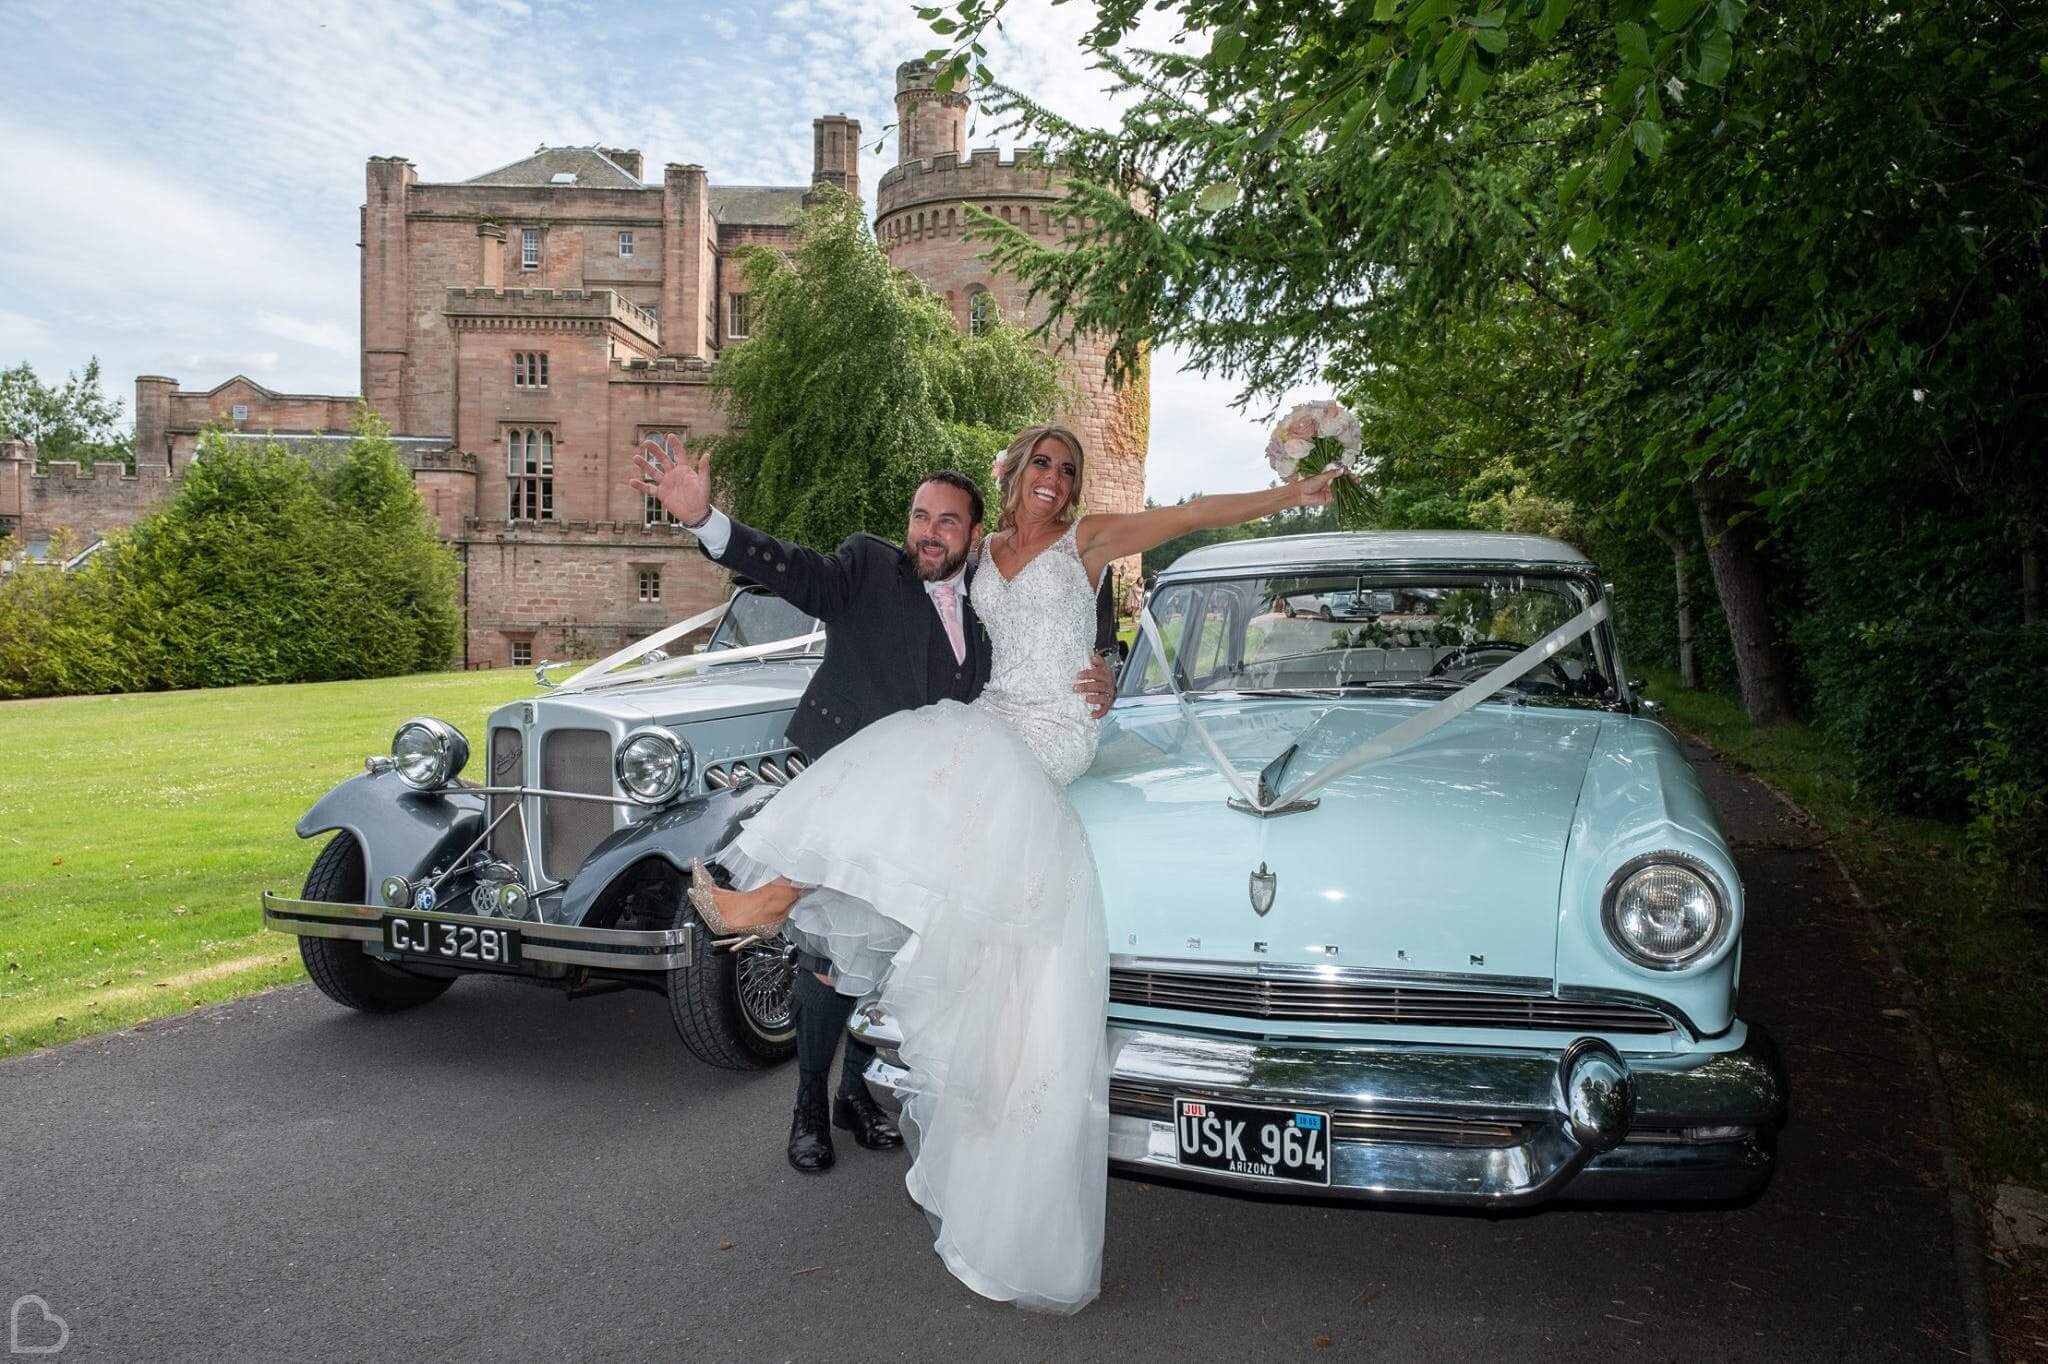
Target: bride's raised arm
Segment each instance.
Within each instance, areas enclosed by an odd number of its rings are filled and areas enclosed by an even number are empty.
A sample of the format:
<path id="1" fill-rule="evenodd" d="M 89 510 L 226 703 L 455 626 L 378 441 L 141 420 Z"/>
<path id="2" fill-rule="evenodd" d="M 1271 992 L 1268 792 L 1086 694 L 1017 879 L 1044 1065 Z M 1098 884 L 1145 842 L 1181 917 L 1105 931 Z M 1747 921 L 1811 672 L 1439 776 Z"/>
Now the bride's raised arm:
<path id="1" fill-rule="evenodd" d="M 1327 505 L 1331 499 L 1330 485 L 1341 471 L 1334 469 L 1258 492 L 1198 496 L 1176 506 L 1153 508 L 1134 513 L 1101 513 L 1084 516 L 1077 529 L 1077 548 L 1092 582 L 1098 579 L 1107 564 L 1145 551 L 1192 531 L 1236 525 L 1294 507 Z"/>

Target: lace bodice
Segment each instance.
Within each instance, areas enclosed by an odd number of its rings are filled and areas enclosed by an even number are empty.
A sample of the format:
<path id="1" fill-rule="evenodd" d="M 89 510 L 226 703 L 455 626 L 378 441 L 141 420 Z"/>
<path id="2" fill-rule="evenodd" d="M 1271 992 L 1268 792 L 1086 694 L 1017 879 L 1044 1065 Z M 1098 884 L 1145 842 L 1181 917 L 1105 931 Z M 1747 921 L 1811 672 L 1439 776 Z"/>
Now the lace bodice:
<path id="1" fill-rule="evenodd" d="M 992 647 L 992 672 L 987 686 L 975 704 L 997 714 L 1019 731 L 1049 774 L 1064 786 L 1092 763 L 1099 728 L 1084 698 L 1073 691 L 1076 675 L 1089 664 L 1096 631 L 1095 592 L 1077 550 L 1078 519 L 1059 540 L 1026 563 L 1013 581 L 1004 578 L 984 543 L 970 592 L 975 611 L 988 630 Z"/>

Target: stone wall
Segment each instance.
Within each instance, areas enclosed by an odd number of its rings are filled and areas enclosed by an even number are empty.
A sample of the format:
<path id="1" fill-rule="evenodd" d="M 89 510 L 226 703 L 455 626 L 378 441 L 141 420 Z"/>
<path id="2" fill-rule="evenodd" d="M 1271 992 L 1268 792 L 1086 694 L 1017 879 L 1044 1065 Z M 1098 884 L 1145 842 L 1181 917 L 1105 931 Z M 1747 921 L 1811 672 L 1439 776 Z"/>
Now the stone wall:
<path id="1" fill-rule="evenodd" d="M 64 529 L 77 536 L 80 546 L 133 524 L 175 490 L 176 476 L 165 463 L 140 464 L 133 475 L 120 462 L 100 462 L 87 467 L 71 461 L 52 461 L 44 471 L 36 471 L 34 447 L 17 441 L 0 445 L 0 534 L 12 535 L 23 544 L 48 540 Z"/>
<path id="2" fill-rule="evenodd" d="M 718 603 L 729 594 L 729 575 L 698 552 L 694 537 L 678 528 L 573 522 L 552 527 L 471 525 L 455 547 L 464 561 L 469 604 L 466 667 L 511 667 L 514 641 L 530 643 L 533 659 L 601 656 Z M 660 601 L 639 601 L 639 573 L 650 569 L 659 573 Z"/>

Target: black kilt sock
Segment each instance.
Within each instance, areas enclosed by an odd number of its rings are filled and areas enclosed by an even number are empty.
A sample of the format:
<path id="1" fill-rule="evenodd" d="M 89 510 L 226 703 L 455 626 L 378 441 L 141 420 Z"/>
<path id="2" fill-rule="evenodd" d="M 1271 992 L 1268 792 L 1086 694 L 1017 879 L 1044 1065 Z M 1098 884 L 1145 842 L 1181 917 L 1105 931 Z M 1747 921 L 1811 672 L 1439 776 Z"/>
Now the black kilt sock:
<path id="1" fill-rule="evenodd" d="M 822 1104 L 826 1101 L 829 1073 L 855 1002 L 817 979 L 811 971 L 799 969 L 795 990 L 795 1015 L 799 1069 L 799 1100 Z M 849 1062 L 854 1044 L 849 1043 Z"/>

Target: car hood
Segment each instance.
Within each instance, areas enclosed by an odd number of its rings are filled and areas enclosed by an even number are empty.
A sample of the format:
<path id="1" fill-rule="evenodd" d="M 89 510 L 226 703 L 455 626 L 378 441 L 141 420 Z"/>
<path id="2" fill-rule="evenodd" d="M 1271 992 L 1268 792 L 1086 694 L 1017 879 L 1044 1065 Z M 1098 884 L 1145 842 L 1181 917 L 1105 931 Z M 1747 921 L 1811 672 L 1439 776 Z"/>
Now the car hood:
<path id="1" fill-rule="evenodd" d="M 582 690 L 537 698 L 540 705 L 572 705 L 586 713 L 612 715 L 627 721 L 675 725 L 790 708 L 807 685 L 817 664 L 815 659 L 774 659 L 709 665 L 684 676 Z"/>
<path id="2" fill-rule="evenodd" d="M 1120 706 L 1107 723 L 1096 763 L 1072 789 L 1101 872 L 1112 955 L 1325 965 L 1553 981 L 1556 962 L 1560 878 L 1574 813 L 1604 717 L 1579 709 L 1483 705 L 1393 757 L 1353 772 L 1317 792 L 1314 810 L 1261 818 L 1226 806 L 1234 792 L 1173 705 Z M 1286 700 L 1195 703 L 1213 740 L 1251 787 L 1262 768 L 1293 745 L 1299 746 L 1276 785 L 1284 792 L 1314 770 L 1421 710 L 1426 702 L 1377 699 L 1320 703 Z M 1276 878 L 1270 911 L 1256 914 L 1249 883 L 1262 866 Z"/>

